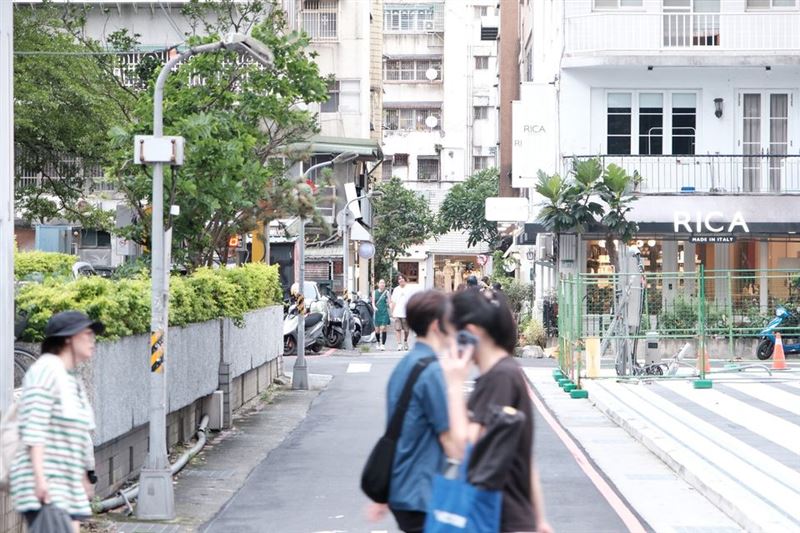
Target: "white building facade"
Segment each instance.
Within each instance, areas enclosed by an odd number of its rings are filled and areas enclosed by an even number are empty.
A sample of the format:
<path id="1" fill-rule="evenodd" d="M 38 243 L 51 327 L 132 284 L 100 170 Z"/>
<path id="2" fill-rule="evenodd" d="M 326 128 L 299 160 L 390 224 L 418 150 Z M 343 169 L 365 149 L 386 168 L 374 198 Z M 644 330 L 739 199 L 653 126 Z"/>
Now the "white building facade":
<path id="1" fill-rule="evenodd" d="M 429 198 L 432 209 L 437 210 L 450 188 L 478 170 L 497 166 L 497 28 L 496 3 L 489 0 L 430 0 L 426 2 L 411 2 L 404 0 L 385 0 L 383 8 L 383 178 L 398 177 L 411 189 L 422 193 Z M 482 245 L 468 249 L 464 233 L 450 233 L 408 250 L 409 255 L 398 260 L 398 269 L 412 283 L 449 290 L 461 283 L 467 273 L 479 269 L 477 257 L 486 251 Z"/>
<path id="2" fill-rule="evenodd" d="M 568 173 L 574 158 L 599 156 L 605 164 L 613 163 L 642 176 L 631 218 L 640 224 L 637 239 L 646 272 L 694 273 L 701 264 L 707 270 L 739 269 L 756 271 L 751 283 L 730 287 L 720 278 L 712 289 L 719 299 L 731 294 L 755 298 L 765 310 L 775 287 L 768 286 L 765 269 L 800 269 L 800 213 L 796 208 L 800 186 L 800 35 L 800 3 L 796 0 L 526 0 L 522 5 L 521 100 L 514 109 L 515 147 L 513 177 L 524 187 L 533 187 L 536 171 Z M 555 272 L 607 271 L 610 261 L 601 235 L 586 234 L 576 249 L 573 236 L 562 237 L 559 265 L 548 265 L 552 251 L 540 229 L 531 223 L 525 230 L 536 261 L 537 303 L 555 291 Z M 531 190 L 534 214 L 540 201 Z"/>

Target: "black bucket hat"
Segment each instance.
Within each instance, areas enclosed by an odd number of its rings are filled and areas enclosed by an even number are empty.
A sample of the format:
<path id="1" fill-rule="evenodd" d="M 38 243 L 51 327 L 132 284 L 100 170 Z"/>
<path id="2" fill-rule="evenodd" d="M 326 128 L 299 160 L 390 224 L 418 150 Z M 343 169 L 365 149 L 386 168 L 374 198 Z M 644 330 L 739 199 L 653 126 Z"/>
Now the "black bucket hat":
<path id="1" fill-rule="evenodd" d="M 70 337 L 88 328 L 92 329 L 97 335 L 101 335 L 105 331 L 105 327 L 100 321 L 92 321 L 85 313 L 78 311 L 65 311 L 53 315 L 49 320 L 45 328 L 45 337 Z"/>

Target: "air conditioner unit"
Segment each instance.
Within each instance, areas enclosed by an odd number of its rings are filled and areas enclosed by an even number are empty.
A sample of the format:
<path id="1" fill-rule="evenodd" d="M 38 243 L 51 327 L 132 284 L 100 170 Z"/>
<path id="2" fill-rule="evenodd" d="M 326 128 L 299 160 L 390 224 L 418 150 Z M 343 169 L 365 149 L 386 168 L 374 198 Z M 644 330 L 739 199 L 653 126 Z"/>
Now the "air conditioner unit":
<path id="1" fill-rule="evenodd" d="M 537 257 L 538 259 L 544 261 L 552 260 L 554 256 L 553 242 L 553 236 L 549 234 L 541 234 L 538 236 Z"/>
<path id="2" fill-rule="evenodd" d="M 435 29 L 435 25 L 433 21 L 426 21 L 425 24 L 425 31 L 434 31 Z"/>

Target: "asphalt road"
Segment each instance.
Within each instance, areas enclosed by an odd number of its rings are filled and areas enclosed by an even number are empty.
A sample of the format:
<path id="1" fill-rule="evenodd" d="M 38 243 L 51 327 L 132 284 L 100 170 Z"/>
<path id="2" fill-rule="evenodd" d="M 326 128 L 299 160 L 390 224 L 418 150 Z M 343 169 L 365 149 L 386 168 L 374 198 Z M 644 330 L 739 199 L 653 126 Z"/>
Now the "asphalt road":
<path id="1" fill-rule="evenodd" d="M 296 430 L 253 471 L 245 484 L 223 509 L 203 530 L 209 532 L 278 532 L 285 533 L 398 531 L 391 517 L 379 523 L 368 523 L 363 513 L 369 501 L 359 490 L 360 472 L 368 452 L 382 431 L 384 424 L 385 385 L 400 355 L 390 352 L 370 355 L 309 357 L 309 372 L 334 375 L 333 380 L 312 405 L 305 419 Z M 573 454 L 538 413 L 535 423 L 535 458 L 541 473 L 548 519 L 558 532 L 617 532 L 627 530 L 619 517 L 578 464 Z M 294 359 L 286 358 L 286 368 L 291 369 Z M 547 364 L 547 362 L 529 362 L 525 364 Z"/>

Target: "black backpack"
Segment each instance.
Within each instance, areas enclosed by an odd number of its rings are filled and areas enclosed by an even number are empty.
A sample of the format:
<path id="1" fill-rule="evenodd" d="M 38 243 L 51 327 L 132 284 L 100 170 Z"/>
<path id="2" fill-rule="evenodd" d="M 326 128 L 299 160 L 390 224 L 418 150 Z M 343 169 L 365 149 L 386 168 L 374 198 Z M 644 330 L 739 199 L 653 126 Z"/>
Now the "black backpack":
<path id="1" fill-rule="evenodd" d="M 397 405 L 385 432 L 375 445 L 364 467 L 361 478 L 361 489 L 370 499 L 377 503 L 388 503 L 389 493 L 394 457 L 398 440 L 400 436 L 405 415 L 411 399 L 414 385 L 421 374 L 430 363 L 436 360 L 435 355 L 418 361 L 413 368 L 406 382 Z"/>

